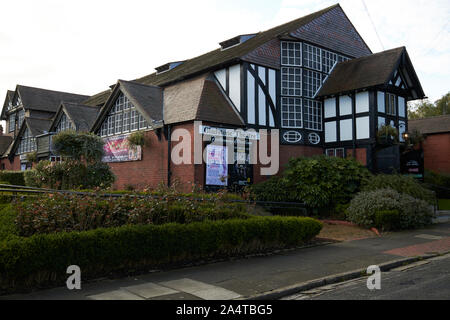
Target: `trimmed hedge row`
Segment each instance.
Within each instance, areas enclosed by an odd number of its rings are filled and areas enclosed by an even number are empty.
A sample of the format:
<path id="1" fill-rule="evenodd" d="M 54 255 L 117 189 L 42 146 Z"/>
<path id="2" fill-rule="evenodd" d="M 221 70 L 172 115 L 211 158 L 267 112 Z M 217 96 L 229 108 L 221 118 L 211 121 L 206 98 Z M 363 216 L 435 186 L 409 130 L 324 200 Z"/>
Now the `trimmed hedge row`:
<path id="1" fill-rule="evenodd" d="M 24 173 L 24 171 L 0 171 L 0 181 L 8 182 L 9 184 L 14 185 L 25 186 Z"/>
<path id="2" fill-rule="evenodd" d="M 319 233 L 322 227 L 322 223 L 310 218 L 284 217 L 259 217 L 245 220 L 235 219 L 231 220 L 209 221 L 187 224 L 143 225 L 125 226 L 114 228 L 90 230 L 91 231 L 35 235 L 28 238 L 13 238 L 7 241 L 0 242 L 0 291 L 7 292 L 13 289 L 39 287 L 51 285 L 63 285 L 68 276 L 65 271 L 69 265 L 80 265 L 83 280 L 94 277 L 107 275 L 112 272 L 121 272 L 133 270 L 146 270 L 150 267 L 169 265 L 201 259 L 242 255 L 277 248 L 299 245 L 311 239 Z"/>

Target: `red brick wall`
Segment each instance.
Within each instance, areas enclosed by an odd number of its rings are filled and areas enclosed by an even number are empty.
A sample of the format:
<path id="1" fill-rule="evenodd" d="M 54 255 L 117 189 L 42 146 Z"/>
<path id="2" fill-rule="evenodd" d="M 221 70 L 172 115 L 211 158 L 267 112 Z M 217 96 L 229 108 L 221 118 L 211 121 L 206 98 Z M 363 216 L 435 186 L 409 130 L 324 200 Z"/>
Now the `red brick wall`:
<path id="1" fill-rule="evenodd" d="M 2 158 L 0 161 L 0 163 L 5 165 L 5 170 L 7 170 L 20 171 L 21 169 L 20 157 L 15 155 L 14 160 L 12 163 L 8 158 Z"/>
<path id="2" fill-rule="evenodd" d="M 116 177 L 116 181 L 113 187 L 116 189 L 123 189 L 130 184 L 137 189 L 149 188 L 154 189 L 161 183 L 167 186 L 168 160 L 168 143 L 163 133 L 159 141 L 155 131 L 149 131 L 145 133 L 149 146 L 144 146 L 142 154 L 142 160 L 138 161 L 115 163 L 109 163 Z M 191 164 L 185 164 L 175 165 L 172 161 L 171 166 L 171 185 L 176 187 L 180 191 L 187 192 L 191 191 L 194 185 L 202 185 L 204 180 L 204 165 L 195 165 L 193 156 L 194 150 L 194 123 L 179 124 L 172 127 L 172 132 L 179 128 L 187 129 L 191 136 Z M 171 142 L 172 148 L 180 142 Z"/>
<path id="3" fill-rule="evenodd" d="M 438 134 L 428 135 L 423 143 L 424 157 L 424 165 L 425 169 L 431 170 L 437 172 L 450 173 L 450 133 L 445 133 L 443 134 Z"/>
<path id="4" fill-rule="evenodd" d="M 365 148 L 356 148 L 355 151 L 355 160 L 361 164 L 361 165 L 366 166 L 367 164 L 367 149 Z M 353 149 L 347 149 L 347 157 L 353 158 Z"/>
<path id="5" fill-rule="evenodd" d="M 109 163 L 110 166 L 113 172 L 116 176 L 116 180 L 113 187 L 116 189 L 123 189 L 127 186 L 130 185 L 138 189 L 142 189 L 148 187 L 156 187 L 161 182 L 166 182 L 167 178 L 167 141 L 162 133 L 161 138 L 159 141 L 155 131 L 149 131 L 145 133 L 145 135 L 148 145 L 144 146 L 142 152 L 142 160 L 138 161 L 123 162 L 117 163 Z"/>
<path id="6" fill-rule="evenodd" d="M 277 175 L 280 175 L 283 171 L 291 158 L 295 158 L 304 156 L 309 157 L 311 156 L 323 154 L 324 149 L 320 147 L 288 145 L 279 145 L 279 170 Z M 261 168 L 270 167 L 270 165 L 262 166 L 264 165 L 259 164 L 259 157 L 258 160 L 258 164 L 253 165 L 253 173 L 254 183 L 258 183 L 266 180 L 272 176 L 261 175 Z M 268 153 L 270 154 L 271 150 L 270 138 L 268 150 L 269 149 Z"/>

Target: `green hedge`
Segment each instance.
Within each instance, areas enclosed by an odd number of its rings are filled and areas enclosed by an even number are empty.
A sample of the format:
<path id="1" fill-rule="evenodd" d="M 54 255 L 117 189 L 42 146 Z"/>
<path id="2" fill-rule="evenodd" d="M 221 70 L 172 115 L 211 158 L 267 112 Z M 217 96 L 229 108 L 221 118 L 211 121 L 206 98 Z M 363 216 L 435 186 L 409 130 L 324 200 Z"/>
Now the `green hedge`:
<path id="1" fill-rule="evenodd" d="M 140 198 L 125 196 L 118 198 L 106 198 L 89 195 L 82 196 L 62 194 L 42 195 L 32 200 L 14 202 L 14 208 L 17 213 L 16 223 L 20 236 L 30 236 L 37 233 L 43 233 L 83 231 L 99 228 L 117 227 L 128 224 L 152 224 L 159 225 L 167 223 L 183 223 L 200 222 L 206 220 L 244 219 L 250 217 L 247 213 L 245 204 L 216 200 L 218 201 L 198 200 L 189 198 L 179 199 L 175 197 L 153 198 Z"/>
<path id="2" fill-rule="evenodd" d="M 235 219 L 231 220 L 209 221 L 187 224 L 143 225 L 127 226 L 78 232 L 35 235 L 28 238 L 15 238 L 0 242 L 0 288 L 4 292 L 26 288 L 42 287 L 52 285 L 63 285 L 68 276 L 65 271 L 69 265 L 80 265 L 83 280 L 100 276 L 105 276 L 112 272 L 121 272 L 133 270 L 146 270 L 150 267 L 170 265 L 201 259 L 234 256 L 259 252 L 270 249 L 299 245 L 311 239 L 319 233 L 322 227 L 322 223 L 310 218 L 284 217 L 259 217 L 245 220 Z"/>
<path id="3" fill-rule="evenodd" d="M 25 184 L 24 175 L 24 171 L 0 171 L 0 181 L 8 182 L 9 184 L 14 185 L 24 186 Z"/>

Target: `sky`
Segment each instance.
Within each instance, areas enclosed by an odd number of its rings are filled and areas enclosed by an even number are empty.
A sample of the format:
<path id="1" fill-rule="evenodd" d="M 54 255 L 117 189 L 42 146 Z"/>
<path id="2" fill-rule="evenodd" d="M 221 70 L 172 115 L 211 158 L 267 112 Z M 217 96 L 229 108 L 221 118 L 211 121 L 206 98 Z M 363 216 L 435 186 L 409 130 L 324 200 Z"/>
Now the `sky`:
<path id="1" fill-rule="evenodd" d="M 171 61 L 185 60 L 218 48 L 218 43 L 239 34 L 252 33 L 265 30 L 337 3 L 336 0 L 238 0 L 217 1 L 213 0 L 165 1 L 123 0 L 18 0 L 10 1 L 0 0 L 0 9 L 2 16 L 0 23 L 0 94 L 3 102 L 7 90 L 14 90 L 17 84 L 89 95 L 97 93 L 116 83 L 117 79 L 132 80 L 154 72 L 154 68 Z M 374 53 L 401 46 L 406 47 L 427 96 L 433 101 L 450 91 L 450 0 L 365 0 L 366 12 L 363 0 L 341 0 L 340 4 L 358 31 Z"/>

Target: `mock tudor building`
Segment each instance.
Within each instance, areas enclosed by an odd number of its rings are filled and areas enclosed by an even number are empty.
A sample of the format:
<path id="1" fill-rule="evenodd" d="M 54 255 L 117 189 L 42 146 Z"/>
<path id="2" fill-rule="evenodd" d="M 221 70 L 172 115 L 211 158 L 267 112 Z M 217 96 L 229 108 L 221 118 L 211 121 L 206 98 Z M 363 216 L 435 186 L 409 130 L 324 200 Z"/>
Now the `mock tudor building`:
<path id="1" fill-rule="evenodd" d="M 130 185 L 137 187 L 156 186 L 160 183 L 171 184 L 177 181 L 186 187 L 194 184 L 207 188 L 240 186 L 266 179 L 261 169 L 267 166 L 267 161 L 250 162 L 252 147 L 261 147 L 262 141 L 271 140 L 278 129 L 279 161 L 281 170 L 291 157 L 308 156 L 319 154 L 342 157 L 351 156 L 372 170 L 377 170 L 376 151 L 376 133 L 379 125 L 388 124 L 398 129 L 400 135 L 408 130 L 406 102 L 425 97 L 405 47 L 373 54 L 338 4 L 263 32 L 241 35 L 220 43 L 220 48 L 200 56 L 184 61 L 170 62 L 156 68 L 156 73 L 131 81 L 120 80 L 106 91 L 84 99 L 79 95 L 65 96 L 34 109 L 16 101 L 20 96 L 19 85 L 15 92 L 8 91 L 1 117 L 7 121 L 7 133 L 15 139 L 3 154 L 2 168 L 19 170 L 16 157 L 35 149 L 40 159 L 58 156 L 51 149 L 51 134 L 67 129 L 95 132 L 105 140 L 105 161 L 109 163 L 117 178 L 115 187 L 120 188 Z M 196 140 L 186 141 L 172 135 L 177 132 L 185 132 L 202 137 L 200 147 L 206 150 L 206 162 L 178 162 L 171 158 L 181 141 L 191 147 L 180 152 L 181 157 L 195 158 Z M 146 140 L 145 146 L 129 146 L 126 137 L 135 131 L 144 132 Z M 19 105 L 34 111 L 27 114 L 20 113 Z M 26 144 L 27 139 L 37 139 L 37 146 Z M 216 142 L 218 133 L 223 139 L 222 144 Z M 268 150 L 275 148 L 270 141 Z"/>

